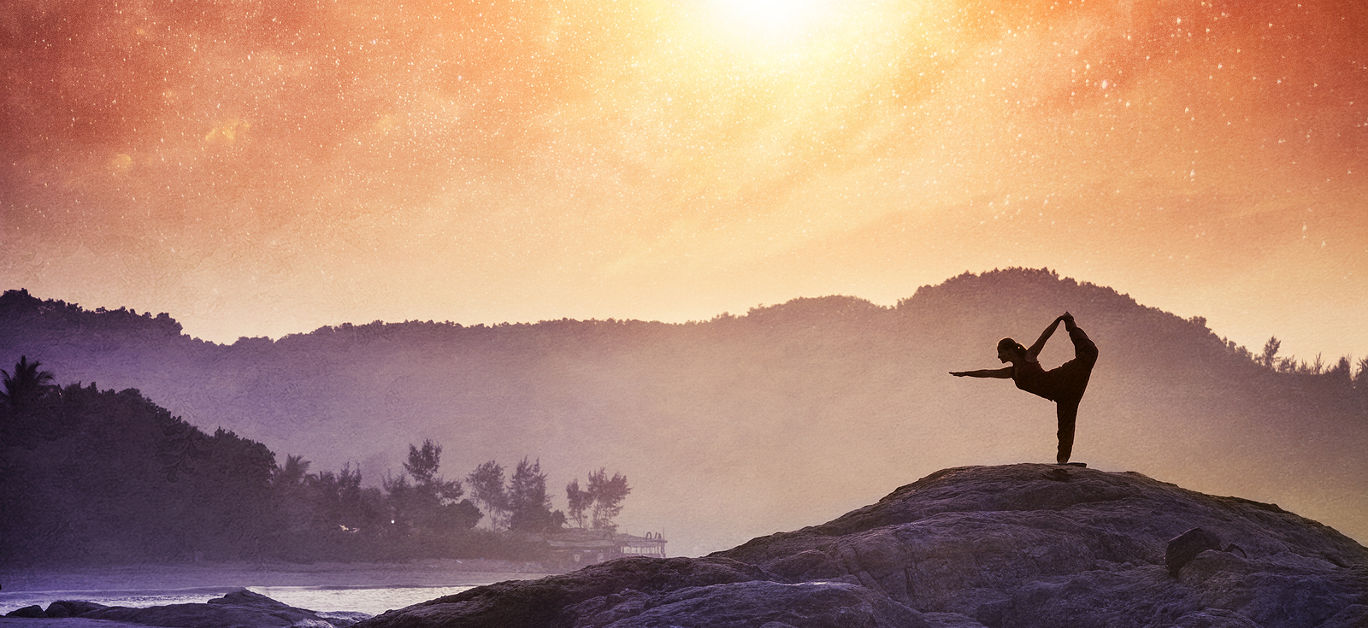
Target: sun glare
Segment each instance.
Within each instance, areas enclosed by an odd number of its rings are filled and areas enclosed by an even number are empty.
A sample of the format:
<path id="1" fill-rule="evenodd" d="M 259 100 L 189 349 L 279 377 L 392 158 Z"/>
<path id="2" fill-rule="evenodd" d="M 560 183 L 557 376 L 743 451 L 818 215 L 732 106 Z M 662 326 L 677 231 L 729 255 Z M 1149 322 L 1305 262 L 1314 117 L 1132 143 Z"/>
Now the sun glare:
<path id="1" fill-rule="evenodd" d="M 769 45 L 794 42 L 807 36 L 831 14 L 836 5 L 836 0 L 711 0 L 712 9 L 724 27 L 739 36 Z"/>

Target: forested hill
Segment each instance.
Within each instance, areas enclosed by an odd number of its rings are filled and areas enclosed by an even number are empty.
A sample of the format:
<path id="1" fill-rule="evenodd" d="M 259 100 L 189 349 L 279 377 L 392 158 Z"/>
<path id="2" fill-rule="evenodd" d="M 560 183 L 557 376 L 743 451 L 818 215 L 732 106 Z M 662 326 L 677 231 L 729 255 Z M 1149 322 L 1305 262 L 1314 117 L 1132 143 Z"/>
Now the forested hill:
<path id="1" fill-rule="evenodd" d="M 197 426 L 226 428 L 329 469 L 355 460 L 371 480 L 397 468 L 406 444 L 429 437 L 443 444 L 452 467 L 467 468 L 483 460 L 539 455 L 546 467 L 577 474 L 609 463 L 633 479 L 633 501 L 619 519 L 626 529 L 664 530 L 675 553 L 694 553 L 734 544 L 753 536 L 846 511 L 914 478 L 944 467 L 1053 459 L 1055 418 L 1052 405 L 1014 389 L 1010 382 L 949 378 L 947 370 L 998 367 L 993 345 L 1005 335 L 1029 344 L 1060 311 L 1071 310 L 1102 352 L 1080 416 L 1075 457 L 1097 467 L 1152 473 L 1204 492 L 1271 501 L 1368 540 L 1368 501 L 1361 489 L 1368 465 L 1368 375 L 1346 361 L 1316 367 L 1234 347 L 1204 325 L 1141 305 L 1114 290 L 1035 270 L 1014 269 L 952 278 L 887 308 L 849 297 L 805 299 L 690 324 L 570 320 L 474 327 L 428 322 L 337 326 L 279 339 L 244 339 L 227 346 L 190 339 L 170 317 L 93 311 L 12 291 L 0 298 L 0 362 L 28 355 L 68 380 L 135 388 Z M 1068 339 L 1061 329 L 1041 357 L 1047 368 L 1072 357 Z"/>
<path id="2" fill-rule="evenodd" d="M 175 417 L 131 389 L 118 392 L 74 385 L 65 386 L 12 386 L 8 376 L 0 406 L 0 540 L 0 564 L 53 566 L 77 563 L 123 563 L 191 559 L 196 557 L 233 558 L 260 557 L 273 547 L 283 546 L 281 520 L 272 508 L 273 455 L 265 446 L 221 429 L 210 435 Z M 12 367 L 6 364 L 6 375 L 15 376 Z"/>

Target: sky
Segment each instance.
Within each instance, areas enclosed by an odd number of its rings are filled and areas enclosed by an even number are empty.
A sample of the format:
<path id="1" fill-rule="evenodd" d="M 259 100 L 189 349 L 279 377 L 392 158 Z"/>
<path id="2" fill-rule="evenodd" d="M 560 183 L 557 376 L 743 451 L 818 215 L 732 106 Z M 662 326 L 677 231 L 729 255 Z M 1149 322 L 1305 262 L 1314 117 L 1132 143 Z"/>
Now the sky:
<path id="1" fill-rule="evenodd" d="M 1213 330 L 1257 351 L 1271 334 L 1283 339 L 1283 354 L 1368 357 L 1368 117 L 1368 6 L 1358 0 L 1094 1 L 774 0 L 347 1 L 8 0 L 0 8 L 0 286 L 97 307 L 171 313 L 192 336 L 227 343 L 241 336 L 277 336 L 343 322 L 449 320 L 464 324 L 568 318 L 702 319 L 804 296 L 847 294 L 887 305 L 957 274 L 1013 266 L 1044 267 L 1129 294 L 1145 305 L 1207 320 Z"/>

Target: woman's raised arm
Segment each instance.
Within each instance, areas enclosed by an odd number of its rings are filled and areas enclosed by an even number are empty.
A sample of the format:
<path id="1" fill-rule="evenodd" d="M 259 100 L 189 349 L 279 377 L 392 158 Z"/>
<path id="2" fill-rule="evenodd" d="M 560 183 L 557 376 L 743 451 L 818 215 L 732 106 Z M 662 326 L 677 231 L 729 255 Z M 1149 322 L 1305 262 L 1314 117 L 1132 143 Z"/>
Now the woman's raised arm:
<path id="1" fill-rule="evenodd" d="M 1064 317 L 1060 316 L 1055 319 L 1042 333 L 1035 343 L 1031 347 L 1027 349 L 1027 354 L 1033 359 L 1037 358 L 1039 354 L 1059 324 L 1063 321 Z"/>
<path id="2" fill-rule="evenodd" d="M 950 374 L 959 377 L 994 378 L 1011 379 L 1013 367 L 1009 366 L 999 369 L 986 369 L 970 371 L 950 372 Z"/>

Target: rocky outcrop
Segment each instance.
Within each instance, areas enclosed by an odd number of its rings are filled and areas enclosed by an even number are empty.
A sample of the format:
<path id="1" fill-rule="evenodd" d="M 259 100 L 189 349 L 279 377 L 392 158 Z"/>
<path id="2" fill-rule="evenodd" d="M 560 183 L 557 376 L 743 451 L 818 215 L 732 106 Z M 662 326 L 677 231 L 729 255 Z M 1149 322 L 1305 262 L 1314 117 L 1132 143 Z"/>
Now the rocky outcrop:
<path id="1" fill-rule="evenodd" d="M 512 581 L 493 584 L 378 616 L 364 624 L 368 626 L 543 626 L 572 625 L 580 615 L 617 616 L 635 605 L 644 610 L 652 599 L 687 590 L 699 591 L 737 584 L 774 581 L 773 575 L 755 566 L 724 558 L 625 559 L 591 566 L 571 574 L 530 581 Z"/>
<path id="2" fill-rule="evenodd" d="M 82 615 L 106 608 L 109 608 L 105 605 L 86 601 L 57 601 L 51 603 L 46 610 L 44 616 L 47 618 L 60 618 L 79 617 Z"/>
<path id="3" fill-rule="evenodd" d="M 14 610 L 6 614 L 5 617 L 26 619 L 31 618 L 41 618 L 45 617 L 43 609 L 40 606 L 32 605 Z"/>
<path id="4" fill-rule="evenodd" d="M 230 626 L 241 628 L 340 628 L 353 625 L 360 617 L 337 617 L 330 614 L 326 617 L 312 611 L 295 608 L 243 588 L 203 603 L 177 604 L 142 608 L 112 607 L 84 601 L 59 601 L 51 603 L 46 611 L 36 606 L 29 608 L 26 617 L 39 618 L 75 618 L 118 622 L 125 624 L 190 628 L 220 628 Z"/>
<path id="5" fill-rule="evenodd" d="M 1174 625 L 1187 627 L 1292 626 L 1352 627 L 1368 625 L 1368 550 L 1332 529 L 1265 503 L 1199 494 L 1137 474 L 1025 464 L 947 469 L 897 490 L 880 501 L 822 525 L 756 539 L 736 548 L 699 559 L 625 559 L 538 581 L 499 583 L 387 613 L 359 624 L 368 627 L 433 626 L 786 626 L 1103 626 Z"/>
<path id="6" fill-rule="evenodd" d="M 1215 534 L 1200 528 L 1193 528 L 1172 540 L 1168 543 L 1165 558 L 1165 562 L 1171 576 L 1177 577 L 1183 567 L 1203 551 L 1220 549 L 1220 539 Z"/>

